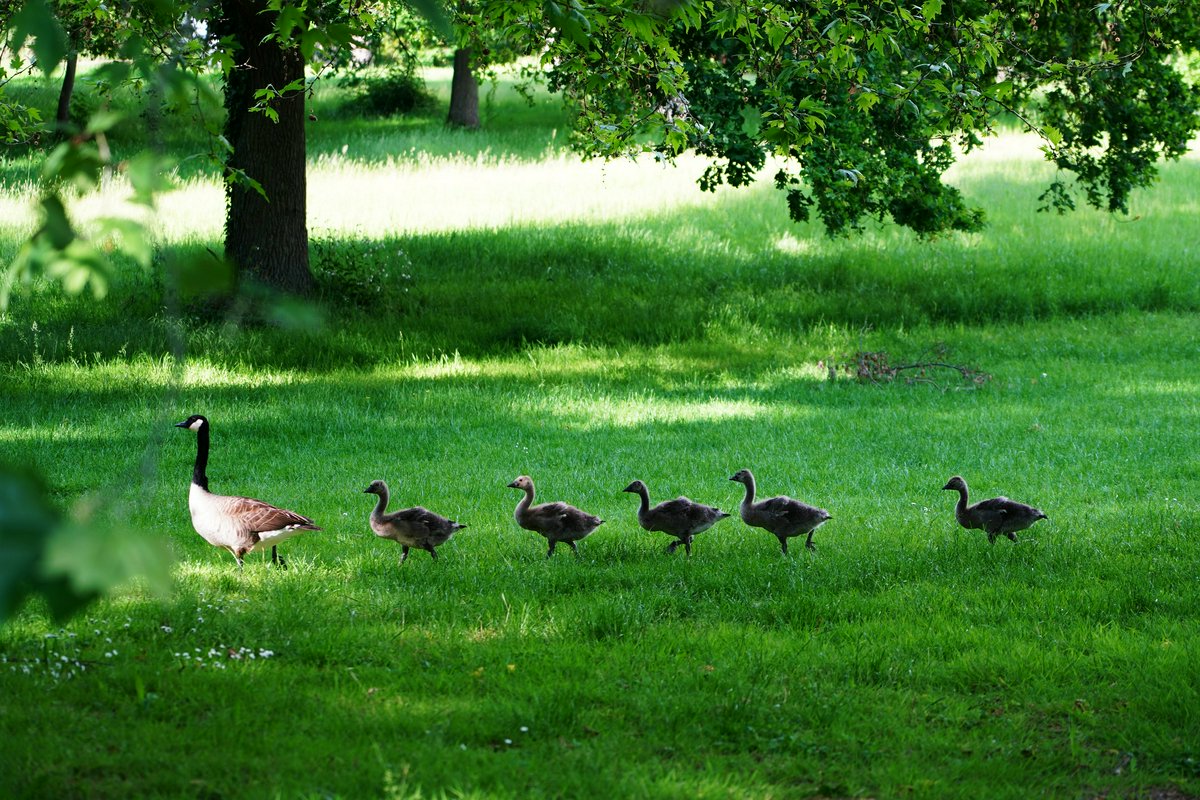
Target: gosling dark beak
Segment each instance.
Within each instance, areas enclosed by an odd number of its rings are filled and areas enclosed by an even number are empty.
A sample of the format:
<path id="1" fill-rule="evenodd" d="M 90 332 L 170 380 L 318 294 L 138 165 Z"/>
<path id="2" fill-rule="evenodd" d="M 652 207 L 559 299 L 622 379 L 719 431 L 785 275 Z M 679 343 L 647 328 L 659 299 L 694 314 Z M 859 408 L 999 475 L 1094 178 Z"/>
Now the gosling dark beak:
<path id="1" fill-rule="evenodd" d="M 948 483 L 942 487 L 942 490 L 951 490 L 955 487 L 953 487 Z"/>
<path id="2" fill-rule="evenodd" d="M 507 484 L 507 488 L 519 488 L 517 485 L 516 481 L 514 481 Z"/>
<path id="3" fill-rule="evenodd" d="M 737 481 L 737 476 L 735 475 L 736 476 L 732 476 L 728 479 L 731 481 Z"/>
<path id="4" fill-rule="evenodd" d="M 367 488 L 363 490 L 363 493 L 371 493 L 370 491 L 370 487 Z"/>

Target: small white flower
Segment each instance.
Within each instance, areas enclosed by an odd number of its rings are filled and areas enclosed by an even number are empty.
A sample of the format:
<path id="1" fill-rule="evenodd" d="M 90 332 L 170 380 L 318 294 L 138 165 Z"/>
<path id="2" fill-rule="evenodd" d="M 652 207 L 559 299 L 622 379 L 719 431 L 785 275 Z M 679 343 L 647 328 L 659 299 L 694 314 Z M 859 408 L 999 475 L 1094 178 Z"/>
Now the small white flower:
<path id="1" fill-rule="evenodd" d="M 527 733 L 529 730 L 528 726 L 521 726 L 519 730 L 523 733 Z"/>

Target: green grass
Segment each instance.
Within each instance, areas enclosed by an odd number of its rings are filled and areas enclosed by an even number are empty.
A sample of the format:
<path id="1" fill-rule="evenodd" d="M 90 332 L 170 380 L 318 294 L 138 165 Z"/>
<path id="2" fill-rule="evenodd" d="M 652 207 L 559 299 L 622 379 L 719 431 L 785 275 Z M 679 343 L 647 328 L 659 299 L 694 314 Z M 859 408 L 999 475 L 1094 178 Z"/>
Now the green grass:
<path id="1" fill-rule="evenodd" d="M 988 232 L 926 244 L 884 228 L 845 243 L 787 221 L 771 189 L 699 195 L 688 170 L 574 164 L 556 152 L 544 109 L 456 155 L 437 123 L 380 125 L 372 156 L 314 155 L 314 251 L 327 276 L 322 331 L 226 326 L 197 311 L 180 321 L 187 362 L 174 359 L 157 276 L 127 275 L 100 305 L 46 292 L 22 295 L 0 326 L 0 453 L 44 471 L 63 508 L 98 493 L 107 519 L 170 544 L 178 556 L 170 598 L 128 586 L 59 629 L 34 602 L 0 632 L 0 793 L 6 796 L 385 797 L 1008 797 L 1193 796 L 1200 793 L 1200 645 L 1195 634 L 1200 373 L 1195 158 L 1167 168 L 1156 192 L 1138 197 L 1137 221 L 1033 214 L 1044 171 L 1013 136 L 959 168 L 955 180 L 990 210 Z M 276 572 L 254 555 L 243 573 L 191 531 L 185 500 L 195 438 L 169 426 L 193 412 L 213 420 L 213 489 L 255 495 L 314 516 L 326 529 L 285 544 L 290 569 Z M 738 467 L 754 468 L 763 493 L 791 493 L 832 511 L 813 552 L 781 558 L 773 537 L 729 519 L 698 538 L 692 559 L 664 554 L 667 537 L 639 530 L 624 484 L 641 477 L 656 501 L 683 494 L 733 510 L 741 487 L 726 480 Z M 828 381 L 826 365 L 865 349 L 913 359 L 936 344 L 994 377 L 981 388 Z M 367 482 L 388 479 L 397 503 L 419 503 L 470 524 L 431 560 L 421 552 L 397 568 L 398 548 L 369 534 Z M 508 481 L 530 473 L 544 499 L 566 499 L 608 520 L 579 550 L 545 560 L 542 539 L 515 527 Z M 1040 506 L 1050 517 L 1013 544 L 956 528 L 945 480 L 958 472 L 980 497 L 1004 493 Z M 191 216 L 164 203 L 160 223 L 163 250 L 217 245 L 212 184 L 193 175 L 184 190 Z M 14 211 L 0 234 L 0 252 L 10 253 L 29 224 Z M 457 205 L 434 190 L 471 184 L 485 189 Z M 375 302 L 361 307 L 335 295 L 339 280 Z M 439 156 L 388 162 L 409 147 Z M 0 204 L 15 211 L 23 201 L 15 186 Z"/>

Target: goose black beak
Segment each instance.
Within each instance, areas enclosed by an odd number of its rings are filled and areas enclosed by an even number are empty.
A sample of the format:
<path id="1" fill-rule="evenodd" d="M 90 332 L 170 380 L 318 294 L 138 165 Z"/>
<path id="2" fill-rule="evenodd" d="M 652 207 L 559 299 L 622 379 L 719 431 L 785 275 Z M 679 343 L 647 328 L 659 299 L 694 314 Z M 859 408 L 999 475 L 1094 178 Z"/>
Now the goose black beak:
<path id="1" fill-rule="evenodd" d="M 185 428 L 189 427 L 187 421 L 182 421 L 184 422 L 179 422 L 174 424 L 174 427 Z"/>

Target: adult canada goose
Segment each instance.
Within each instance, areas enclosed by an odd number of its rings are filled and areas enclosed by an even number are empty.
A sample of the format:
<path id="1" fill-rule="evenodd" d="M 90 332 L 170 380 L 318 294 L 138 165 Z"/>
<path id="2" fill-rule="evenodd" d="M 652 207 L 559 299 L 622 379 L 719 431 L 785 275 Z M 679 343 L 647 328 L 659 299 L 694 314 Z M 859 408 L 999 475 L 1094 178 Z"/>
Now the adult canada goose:
<path id="1" fill-rule="evenodd" d="M 187 420 L 175 424 L 176 427 L 189 429 L 197 433 L 197 452 L 189 494 L 189 509 L 194 528 L 209 544 L 227 549 L 232 553 L 241 570 L 246 553 L 271 547 L 272 562 L 284 568 L 287 563 L 277 555 L 276 546 L 282 541 L 307 530 L 323 530 L 307 517 L 249 497 L 217 495 L 210 492 L 206 472 L 209 450 L 209 421 L 202 415 L 192 415 Z"/>
<path id="2" fill-rule="evenodd" d="M 532 505 L 535 493 L 534 484 L 530 477 L 523 475 L 511 482 L 508 487 L 522 490 L 526 493 L 514 510 L 514 516 L 519 526 L 542 535 L 549 543 L 547 558 L 553 555 L 557 543 L 564 542 L 578 555 L 576 542 L 591 534 L 604 520 L 568 504 L 560 502 Z"/>
<path id="3" fill-rule="evenodd" d="M 384 480 L 374 480 L 363 492 L 378 495 L 378 501 L 369 516 L 370 527 L 377 536 L 395 541 L 402 546 L 402 554 L 399 561 L 402 565 L 409 556 L 410 548 L 414 547 L 428 551 L 433 559 L 437 559 L 436 547 L 442 545 L 452 537 L 455 532 L 468 526 L 446 518 L 419 506 L 405 509 L 390 513 L 385 513 L 389 498 L 389 488 Z"/>
<path id="4" fill-rule="evenodd" d="M 695 536 L 705 531 L 717 522 L 732 515 L 717 508 L 695 502 L 683 496 L 651 506 L 647 486 L 640 480 L 635 480 L 621 491 L 639 494 L 641 501 L 637 514 L 638 523 L 647 531 L 663 532 L 677 538 L 667 548 L 667 553 L 673 553 L 681 543 L 684 547 L 686 554 L 690 556 L 692 542 Z"/>
<path id="5" fill-rule="evenodd" d="M 784 555 L 788 552 L 787 538 L 807 534 L 806 548 L 815 549 L 812 539 L 814 531 L 832 517 L 823 509 L 806 504 L 787 496 L 778 496 L 755 502 L 756 485 L 753 474 L 746 468 L 732 475 L 729 480 L 744 483 L 747 492 L 740 506 L 740 516 L 747 525 L 763 528 L 778 537 Z"/>
<path id="6" fill-rule="evenodd" d="M 959 499 L 955 508 L 955 516 L 959 524 L 966 529 L 983 529 L 987 533 L 989 542 L 993 543 L 998 535 L 1004 535 L 1013 541 L 1017 541 L 1016 532 L 1027 529 L 1039 520 L 1049 518 L 1037 508 L 1001 496 L 969 505 L 967 482 L 960 476 L 953 476 L 941 489 L 958 491 Z"/>

